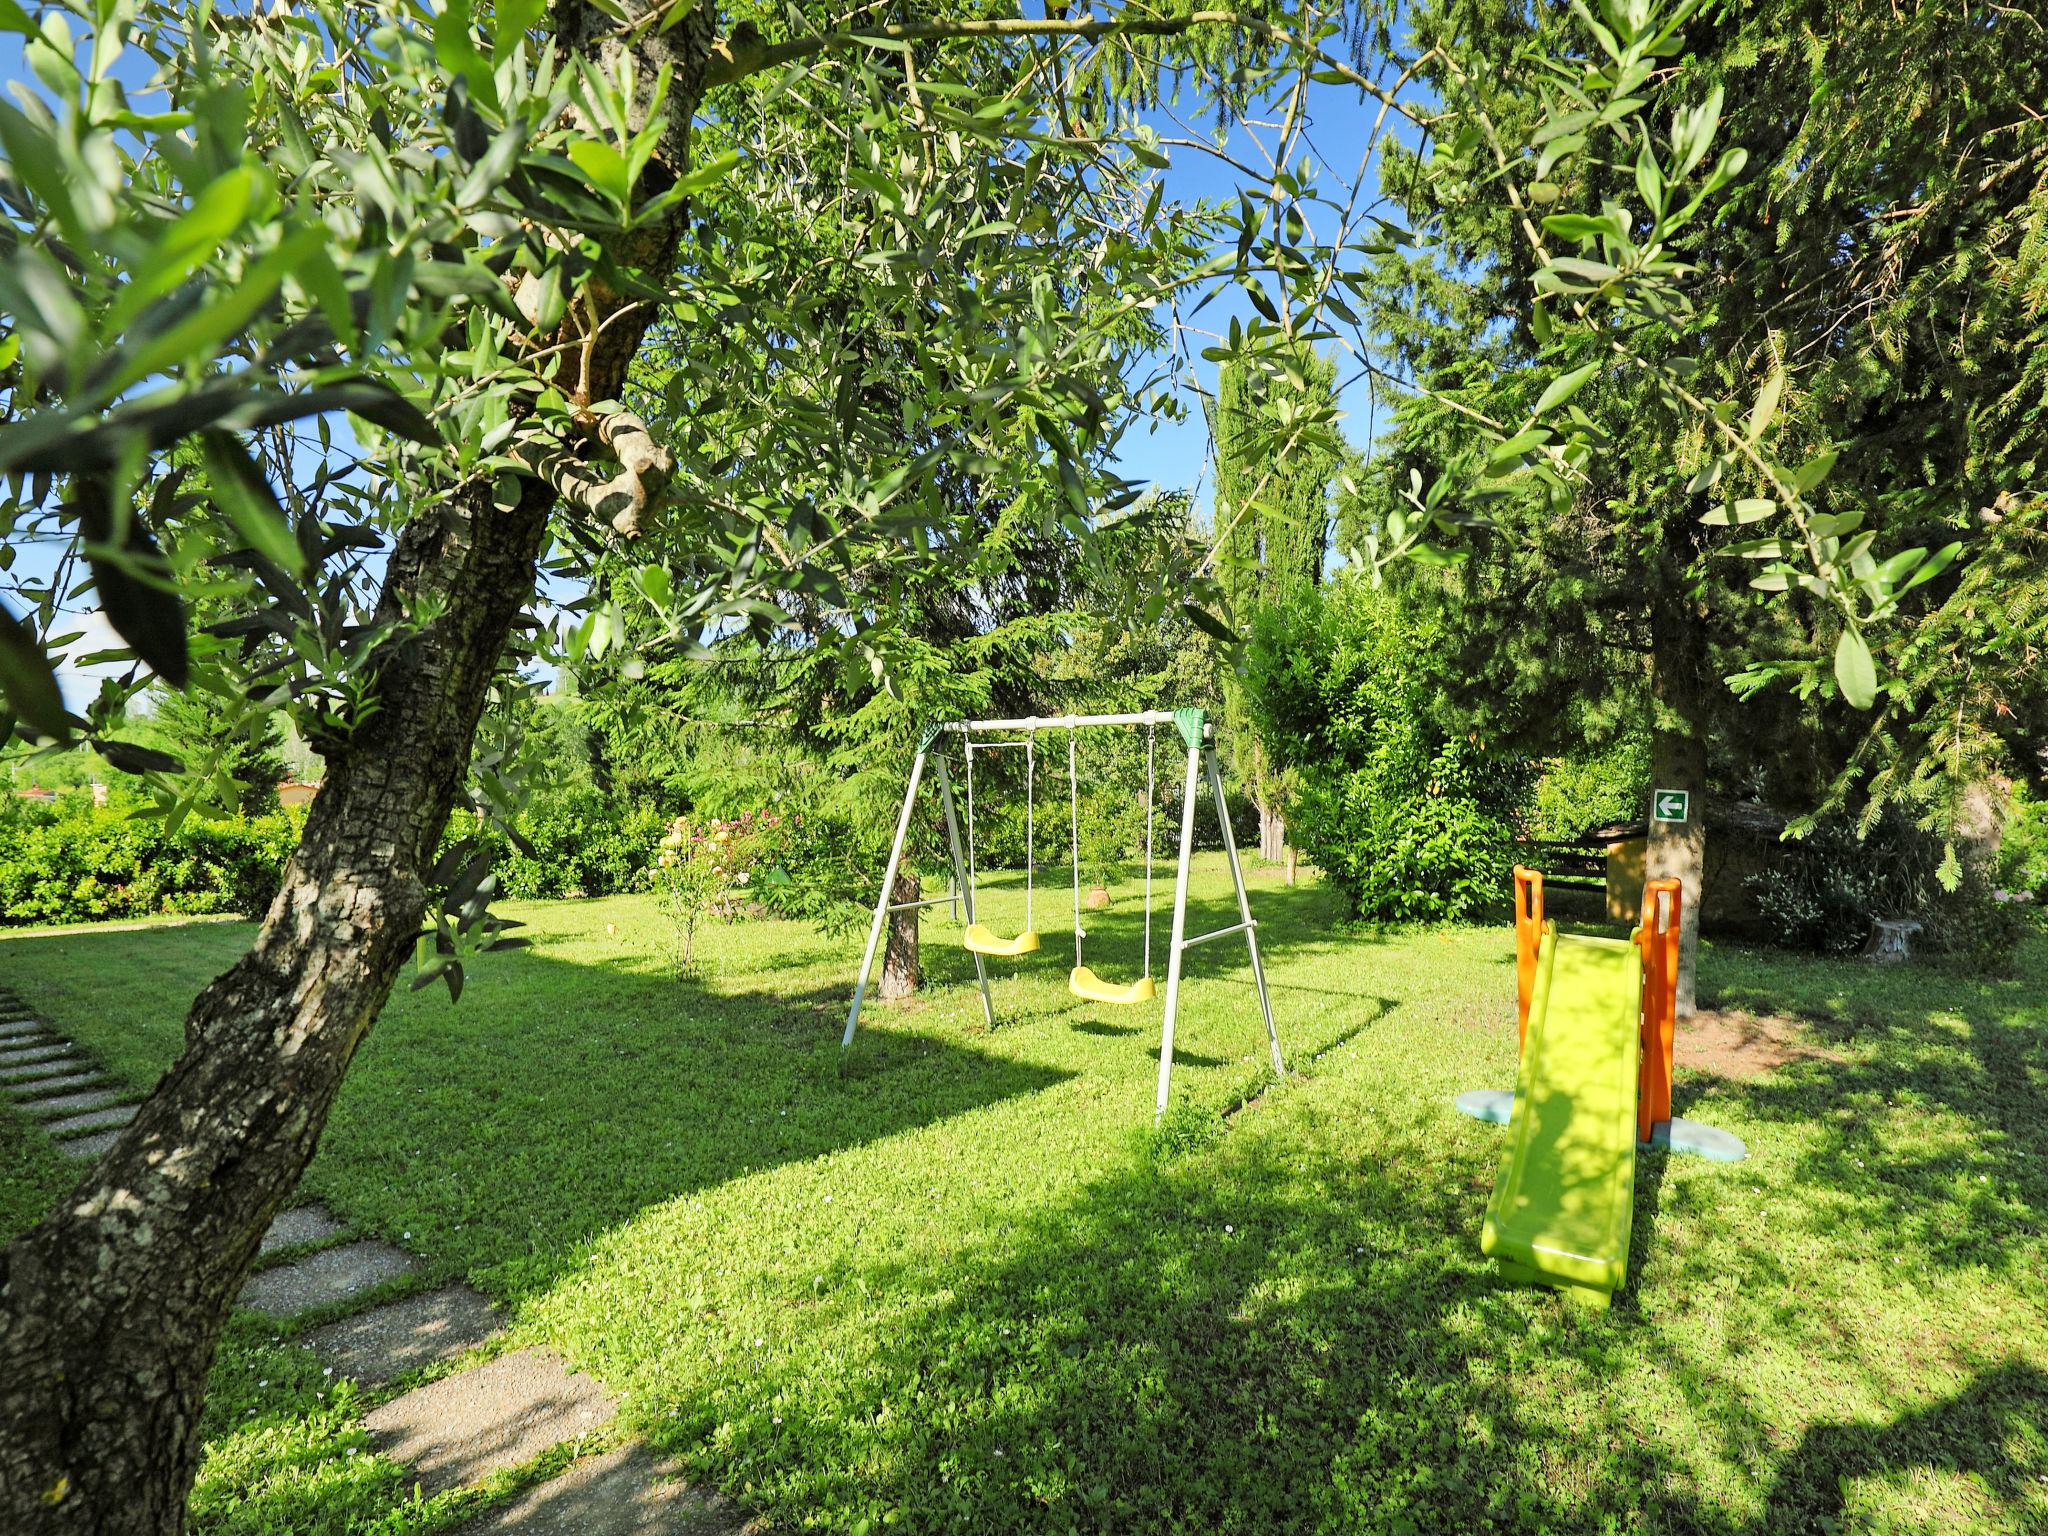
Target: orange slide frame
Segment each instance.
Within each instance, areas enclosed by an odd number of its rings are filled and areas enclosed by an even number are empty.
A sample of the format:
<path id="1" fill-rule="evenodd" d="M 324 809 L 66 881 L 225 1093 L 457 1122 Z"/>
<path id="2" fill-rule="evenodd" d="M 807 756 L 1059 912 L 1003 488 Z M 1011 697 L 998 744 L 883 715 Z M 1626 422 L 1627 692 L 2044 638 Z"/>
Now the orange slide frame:
<path id="1" fill-rule="evenodd" d="M 1675 1007 L 1682 888 L 1678 879 L 1664 878 L 1645 883 L 1641 921 L 1634 935 L 1643 953 L 1640 1021 L 1641 1041 L 1638 1098 L 1638 1142 L 1649 1143 L 1655 1125 L 1671 1120 L 1675 1029 Z M 1518 1041 L 1524 1045 L 1544 921 L 1543 874 L 1519 865 L 1513 871 L 1517 971 Z"/>

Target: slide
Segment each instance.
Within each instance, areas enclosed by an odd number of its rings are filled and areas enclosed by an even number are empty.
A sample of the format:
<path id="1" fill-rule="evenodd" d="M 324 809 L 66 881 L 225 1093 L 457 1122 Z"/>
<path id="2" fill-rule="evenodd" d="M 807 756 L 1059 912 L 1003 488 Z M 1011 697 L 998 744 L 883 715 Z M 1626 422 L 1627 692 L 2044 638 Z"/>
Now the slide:
<path id="1" fill-rule="evenodd" d="M 1626 1279 L 1632 1212 L 1636 1144 L 1641 954 L 1635 942 L 1559 935 L 1553 922 L 1544 926 L 1509 1129 L 1510 1142 L 1485 1213 L 1480 1245 L 1509 1279 L 1555 1286 L 1593 1305 L 1605 1307 Z"/>

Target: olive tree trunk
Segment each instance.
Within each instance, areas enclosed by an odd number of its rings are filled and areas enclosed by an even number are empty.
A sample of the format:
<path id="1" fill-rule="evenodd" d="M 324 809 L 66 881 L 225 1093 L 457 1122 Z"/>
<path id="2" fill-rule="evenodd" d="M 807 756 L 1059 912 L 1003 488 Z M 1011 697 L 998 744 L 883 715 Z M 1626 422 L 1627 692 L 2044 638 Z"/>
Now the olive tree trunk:
<path id="1" fill-rule="evenodd" d="M 423 922 L 423 875 L 465 777 L 474 731 L 514 620 L 530 594 L 553 491 L 530 480 L 513 506 L 494 506 L 487 487 L 459 497 L 443 517 L 416 519 L 399 537 L 387 572 L 380 617 L 395 617 L 423 599 L 446 598 L 440 618 L 390 649 L 379 674 L 379 707 L 353 739 L 329 756 L 326 782 L 251 951 L 201 993 L 190 1011 L 182 1054 L 107 1154 L 48 1219 L 0 1253 L 0 1528 L 15 1536 L 44 1532 L 179 1532 L 197 1466 L 202 1399 L 219 1335 L 266 1228 L 312 1156 L 351 1058 L 386 1000 Z"/>
<path id="2" fill-rule="evenodd" d="M 623 474 L 606 482 L 586 442 L 545 444 L 508 505 L 485 483 L 460 487 L 401 531 L 386 571 L 379 618 L 438 612 L 432 623 L 388 642 L 376 668 L 375 709 L 351 738 L 328 753 L 327 778 L 250 953 L 202 992 L 189 1013 L 184 1051 L 111 1149 L 48 1219 L 0 1253 L 0 1533 L 178 1534 L 199 1460 L 202 1399 L 219 1337 L 264 1232 L 311 1158 L 353 1055 L 383 1006 L 421 928 L 426 899 L 422 878 L 467 773 L 476 728 L 515 620 L 532 593 L 545 530 L 558 498 L 627 536 L 636 534 L 667 467 L 636 419 L 622 415 L 592 422 Z M 644 81 L 672 68 L 664 132 L 642 186 L 657 188 L 688 170 L 690 128 L 714 42 L 712 8 L 696 6 L 669 28 L 628 41 L 612 16 L 581 0 L 557 0 L 550 15 L 558 55 L 583 54 L 611 78 L 630 48 Z M 592 282 L 547 342 L 566 392 L 579 404 L 618 398 L 653 313 Z M 679 206 L 666 221 L 619 236 L 616 257 L 652 271 L 672 264 L 688 214 Z"/>

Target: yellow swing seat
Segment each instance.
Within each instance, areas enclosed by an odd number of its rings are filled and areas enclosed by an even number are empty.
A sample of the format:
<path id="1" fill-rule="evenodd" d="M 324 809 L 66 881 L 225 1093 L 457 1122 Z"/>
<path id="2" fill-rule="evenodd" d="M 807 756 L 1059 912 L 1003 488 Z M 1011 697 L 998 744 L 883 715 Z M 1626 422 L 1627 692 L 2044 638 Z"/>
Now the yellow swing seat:
<path id="1" fill-rule="evenodd" d="M 1104 981 L 1088 966 L 1080 965 L 1070 971 L 1070 991 L 1081 999 L 1115 1005 L 1132 1005 L 1151 1001 L 1155 996 L 1155 985 L 1150 974 L 1142 975 L 1127 986 L 1118 987 Z"/>
<path id="2" fill-rule="evenodd" d="M 969 925 L 964 932 L 962 940 L 965 949 L 980 954 L 999 957 L 1015 957 L 1040 950 L 1040 937 L 1036 931 L 1027 928 L 1013 938 L 1003 938 L 984 924 L 978 922 Z"/>

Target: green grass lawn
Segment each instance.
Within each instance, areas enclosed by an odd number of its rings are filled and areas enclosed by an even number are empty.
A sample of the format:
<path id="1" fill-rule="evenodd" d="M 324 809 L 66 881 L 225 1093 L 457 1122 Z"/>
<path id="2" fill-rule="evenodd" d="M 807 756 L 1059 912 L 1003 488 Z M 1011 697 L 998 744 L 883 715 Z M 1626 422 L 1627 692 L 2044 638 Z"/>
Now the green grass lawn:
<path id="1" fill-rule="evenodd" d="M 477 964 L 459 1006 L 438 990 L 395 998 L 359 1058 L 306 1186 L 360 1229 L 388 1237 L 509 1305 L 516 1343 L 547 1342 L 624 1394 L 626 1424 L 779 1525 L 844 1531 L 2013 1532 L 2048 1529 L 2048 941 L 2035 940 L 2010 981 L 1711 949 L 1701 979 L 1709 1002 L 1799 1015 L 1829 1053 L 1744 1082 L 1681 1073 L 1677 1109 L 1742 1135 L 1753 1157 L 1735 1168 L 1647 1153 L 1639 1170 L 1631 1281 L 1608 1314 L 1494 1281 L 1475 1239 L 1504 1133 L 1451 1110 L 1460 1089 L 1512 1085 L 1514 968 L 1506 928 L 1362 934 L 1336 928 L 1325 893 L 1257 871 L 1254 896 L 1291 1079 L 1270 1087 L 1243 947 L 1226 940 L 1191 951 L 1176 1080 L 1187 1098 L 1162 1138 L 1149 1133 L 1159 1009 L 1084 1005 L 1067 994 L 1063 871 L 1048 872 L 1039 956 L 992 963 L 999 1029 L 990 1033 L 942 908 L 926 918 L 927 991 L 906 1005 L 871 1006 L 853 1052 L 837 1046 L 858 943 L 766 920 L 700 934 L 703 975 L 673 980 L 649 899 L 518 905 L 535 947 Z M 415 1532 L 456 1524 L 474 1497 L 416 1503 L 353 1425 L 361 1403 L 278 1328 L 241 1316 L 222 1351 L 197 1510 L 206 1531 Z M 143 1090 L 179 1049 L 184 1003 L 248 941 L 246 925 L 0 938 L 0 976 Z M 0 1109 L 0 1219 L 18 1228 L 60 1194 L 66 1171 Z M 1130 886 L 1094 925 L 1090 961 L 1111 980 L 1136 968 L 1138 908 Z M 1192 926 L 1232 921 L 1228 883 L 1216 858 L 1201 860 Z M 1014 884 L 983 915 L 1002 932 L 1022 919 Z"/>

